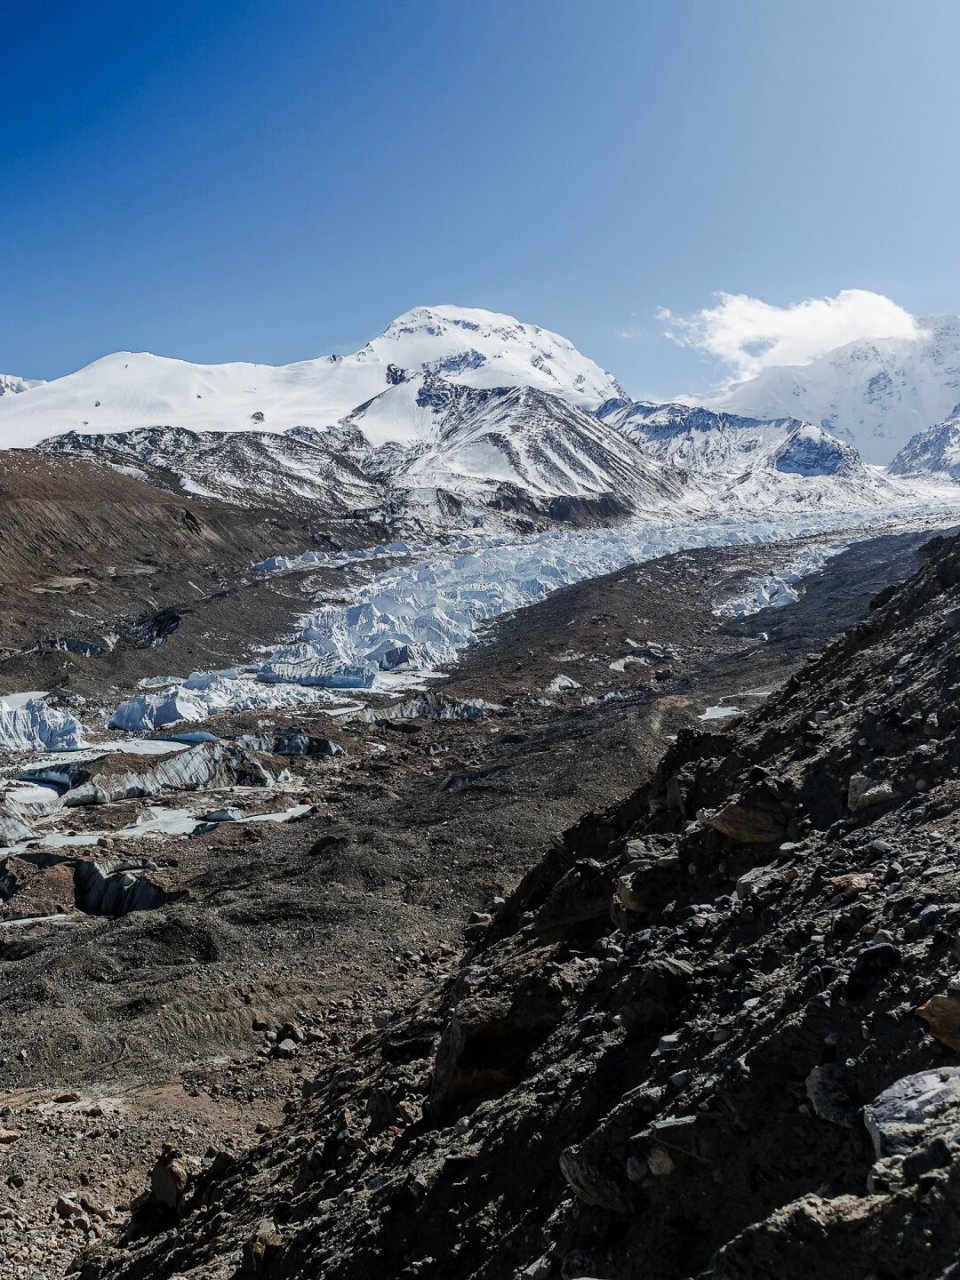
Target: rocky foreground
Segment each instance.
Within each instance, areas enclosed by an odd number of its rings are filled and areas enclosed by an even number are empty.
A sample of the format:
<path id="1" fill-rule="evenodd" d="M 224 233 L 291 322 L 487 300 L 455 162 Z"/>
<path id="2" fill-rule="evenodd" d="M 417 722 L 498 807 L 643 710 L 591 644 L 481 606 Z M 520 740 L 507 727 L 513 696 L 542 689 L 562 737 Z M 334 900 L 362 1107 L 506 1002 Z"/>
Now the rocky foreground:
<path id="1" fill-rule="evenodd" d="M 474 922 L 472 948 L 448 979 L 318 1070 L 276 1128 L 243 1156 L 212 1148 L 201 1161 L 164 1149 L 118 1241 L 88 1246 L 72 1266 L 86 1280 L 263 1277 L 598 1278 L 624 1280 L 952 1276 L 960 1238 L 955 1208 L 960 1187 L 960 903 L 960 837 L 956 816 L 960 790 L 960 539 L 936 539 L 918 575 L 879 597 L 868 619 L 806 664 L 764 708 L 720 733 L 682 732 L 648 784 L 608 811 L 588 815 L 563 835 L 502 906 Z"/>

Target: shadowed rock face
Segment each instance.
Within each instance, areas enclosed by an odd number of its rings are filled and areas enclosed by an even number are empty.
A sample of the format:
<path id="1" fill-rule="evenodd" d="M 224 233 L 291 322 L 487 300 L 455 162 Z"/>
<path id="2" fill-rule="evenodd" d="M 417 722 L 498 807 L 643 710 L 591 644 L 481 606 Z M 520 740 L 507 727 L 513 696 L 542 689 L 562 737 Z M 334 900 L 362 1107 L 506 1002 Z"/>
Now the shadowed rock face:
<path id="1" fill-rule="evenodd" d="M 148 878 L 143 863 L 81 862 L 75 866 L 74 881 L 77 908 L 89 914 L 107 916 L 122 916 L 134 911 L 152 910 L 187 896 L 184 892 L 168 893 Z"/>

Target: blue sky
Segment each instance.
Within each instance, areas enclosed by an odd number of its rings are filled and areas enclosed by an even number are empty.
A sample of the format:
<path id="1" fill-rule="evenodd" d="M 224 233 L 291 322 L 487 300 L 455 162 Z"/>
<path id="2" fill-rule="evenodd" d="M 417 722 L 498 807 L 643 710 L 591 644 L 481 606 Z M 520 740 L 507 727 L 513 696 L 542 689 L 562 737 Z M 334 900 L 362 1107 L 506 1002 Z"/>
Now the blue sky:
<path id="1" fill-rule="evenodd" d="M 722 371 L 707 356 L 666 340 L 658 308 L 689 316 L 725 290 L 783 306 L 853 288 L 879 291 L 917 315 L 958 310 L 956 143 L 960 113 L 955 86 L 960 7 L 950 0 L 678 0 L 405 0 L 125 0 L 49 1 L 4 7 L 0 148 L 0 371 L 55 377 L 114 349 L 144 349 L 195 360 L 254 359 L 277 363 L 357 347 L 410 305 L 443 302 L 491 307 L 558 330 L 616 373 L 633 394 L 660 395 L 712 385 Z"/>

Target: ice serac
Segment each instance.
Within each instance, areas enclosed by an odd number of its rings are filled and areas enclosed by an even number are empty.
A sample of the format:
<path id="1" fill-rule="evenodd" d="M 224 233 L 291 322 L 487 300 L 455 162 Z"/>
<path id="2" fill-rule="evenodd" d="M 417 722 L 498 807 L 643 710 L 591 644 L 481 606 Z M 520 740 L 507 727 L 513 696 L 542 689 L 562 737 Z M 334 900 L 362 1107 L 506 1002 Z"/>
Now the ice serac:
<path id="1" fill-rule="evenodd" d="M 889 468 L 892 474 L 908 477 L 939 477 L 960 482 L 960 403 L 945 420 L 928 429 L 913 436 L 894 458 Z"/>
<path id="2" fill-rule="evenodd" d="M 310 689 L 289 682 L 281 690 L 272 690 L 249 676 L 234 670 L 207 673 L 194 673 L 185 681 L 151 693 L 146 692 L 131 697 L 119 705 L 109 722 L 110 728 L 132 732 L 147 732 L 182 722 L 199 722 L 226 710 L 271 710 L 297 707 L 329 701 L 330 697 L 320 689 Z"/>
<path id="3" fill-rule="evenodd" d="M 34 697 L 15 705 L 0 699 L 0 751 L 76 750 L 84 745 L 84 727 L 72 714 L 49 707 L 43 697 Z"/>
<path id="4" fill-rule="evenodd" d="M 382 334 L 353 355 L 323 357 L 284 366 L 244 363 L 205 365 L 144 353 L 113 353 L 76 372 L 33 389 L 28 396 L 4 396 L 0 404 L 0 439 L 4 447 L 30 447 L 47 438 L 70 431 L 99 436 L 149 427 L 176 427 L 198 432 L 260 431 L 274 433 L 301 427 L 325 430 L 412 372 L 433 372 L 453 382 L 475 387 L 526 386 L 543 389 L 589 409 L 621 392 L 615 380 L 560 335 L 502 314 L 478 309 L 441 306 L 419 307 L 395 319 Z"/>
<path id="5" fill-rule="evenodd" d="M 807 420 L 853 443 L 868 463 L 887 464 L 912 436 L 942 421 L 960 401 L 960 316 L 947 315 L 919 320 L 917 336 L 852 341 L 799 366 L 771 367 L 709 399 L 712 408 L 767 419 L 790 417 Z"/>
<path id="6" fill-rule="evenodd" d="M 270 786 L 275 779 L 259 760 L 237 746 L 215 742 L 197 744 L 182 751 L 151 760 L 139 755 L 121 752 L 106 754 L 98 758 L 58 764 L 37 770 L 27 776 L 33 781 L 57 786 L 63 790 L 63 803 L 67 808 L 114 803 L 127 798 L 152 797 L 167 791 L 200 791 L 230 788 L 236 786 Z"/>
<path id="7" fill-rule="evenodd" d="M 614 401 L 599 409 L 598 416 L 638 444 L 666 473 L 681 483 L 688 508 L 737 514 L 770 511 L 787 506 L 799 509 L 844 512 L 852 505 L 862 508 L 893 506 L 907 498 L 907 492 L 877 470 L 866 466 L 853 446 L 813 424 L 792 418 L 761 420 L 689 405 Z"/>

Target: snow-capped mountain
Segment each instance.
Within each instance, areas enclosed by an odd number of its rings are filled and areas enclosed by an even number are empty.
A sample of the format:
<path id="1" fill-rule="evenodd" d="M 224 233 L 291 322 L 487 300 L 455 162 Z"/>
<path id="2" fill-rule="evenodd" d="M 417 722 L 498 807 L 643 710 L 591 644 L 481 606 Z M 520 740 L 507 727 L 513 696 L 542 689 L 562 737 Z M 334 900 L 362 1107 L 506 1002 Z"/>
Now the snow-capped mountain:
<path id="1" fill-rule="evenodd" d="M 410 371 L 439 373 L 448 380 L 472 387 L 529 386 L 551 392 L 590 409 L 613 395 L 622 394 L 615 380 L 558 334 L 484 309 L 421 306 L 395 319 L 382 334 L 353 355 L 325 357 L 284 366 L 241 363 L 201 365 L 144 353 L 115 352 L 70 375 L 33 389 L 29 396 L 4 398 L 0 406 L 0 447 L 31 447 L 43 439 L 72 430 L 85 434 L 106 434 L 166 425 L 196 431 L 285 431 L 295 427 L 324 428 L 332 426 Z"/>
<path id="2" fill-rule="evenodd" d="M 815 425 L 790 418 L 766 421 L 680 404 L 659 404 L 612 401 L 600 408 L 597 415 L 636 442 L 663 471 L 681 481 L 687 503 L 713 512 L 721 507 L 754 511 L 796 504 L 808 508 L 842 509 L 845 504 L 871 506 L 895 499 L 897 486 L 876 469 L 865 466 L 855 448 Z"/>
<path id="3" fill-rule="evenodd" d="M 960 403 L 944 421 L 912 437 L 890 464 L 889 471 L 894 475 L 914 477 L 948 477 L 952 480 L 960 482 Z"/>
<path id="4" fill-rule="evenodd" d="M 517 502 L 520 495 L 542 509 L 560 498 L 607 505 L 610 515 L 654 509 L 680 497 L 680 486 L 656 468 L 636 444 L 614 428 L 560 396 L 532 387 L 473 388 L 429 374 L 416 374 L 391 387 L 344 419 L 343 429 L 357 431 L 368 445 L 362 469 L 389 477 L 393 484 L 410 492 L 439 490 L 495 507 Z M 400 445 L 397 434 L 407 437 Z"/>
<path id="5" fill-rule="evenodd" d="M 591 520 L 664 509 L 664 504 L 681 502 L 681 487 L 618 430 L 557 395 L 530 388 L 473 389 L 432 374 L 415 373 L 394 384 L 326 432 L 301 427 L 284 434 L 193 432 L 177 428 L 148 428 L 115 434 L 66 433 L 38 445 L 40 452 L 104 463 L 166 489 L 238 503 L 256 502 L 289 510 L 311 507 L 334 515 L 394 507 L 427 519 L 454 512 L 469 519 L 485 510 Z"/>
<path id="6" fill-rule="evenodd" d="M 45 384 L 40 380 L 30 380 L 14 375 L 0 374 L 0 397 L 17 395 Z"/>
<path id="7" fill-rule="evenodd" d="M 916 339 L 902 337 L 853 341 L 835 349 L 802 366 L 772 367 L 708 400 L 711 407 L 763 419 L 793 417 L 810 421 L 855 444 L 866 462 L 887 464 L 914 434 L 943 420 L 960 400 L 960 316 L 943 316 L 919 320 L 920 334 Z"/>
<path id="8" fill-rule="evenodd" d="M 865 465 L 852 445 L 793 414 L 768 420 L 676 404 L 658 405 L 629 401 L 613 378 L 556 334 L 493 312 L 437 306 L 410 310 L 358 353 L 279 367 L 249 364 L 199 365 L 143 354 L 117 353 L 65 378 L 0 399 L 0 447 L 25 446 L 111 466 L 175 492 L 332 518 L 445 525 L 600 523 L 639 514 L 658 516 L 756 513 L 780 507 L 844 511 L 896 503 L 917 489 L 917 480 L 890 478 Z M 834 397 L 840 397 L 841 365 L 836 363 Z M 865 361 L 843 348 L 855 371 Z"/>

